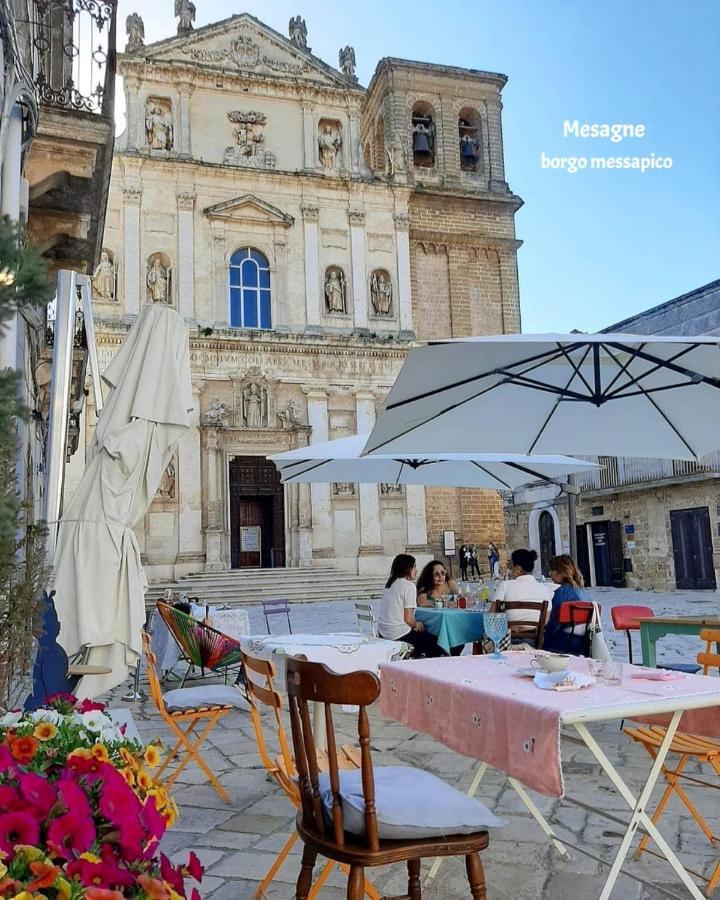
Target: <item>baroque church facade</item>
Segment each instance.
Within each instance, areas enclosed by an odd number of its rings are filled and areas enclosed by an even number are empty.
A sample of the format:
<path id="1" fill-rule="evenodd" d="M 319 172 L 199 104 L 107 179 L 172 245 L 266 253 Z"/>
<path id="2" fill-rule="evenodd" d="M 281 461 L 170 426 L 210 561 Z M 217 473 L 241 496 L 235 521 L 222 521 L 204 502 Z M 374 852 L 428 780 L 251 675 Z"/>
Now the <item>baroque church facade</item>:
<path id="1" fill-rule="evenodd" d="M 100 368 L 112 358 L 143 303 L 170 303 L 188 320 L 195 406 L 193 426 L 182 442 L 138 535 L 151 580 L 249 566 L 294 566 L 326 560 L 353 572 L 386 573 L 392 555 L 407 549 L 421 556 L 440 550 L 443 529 L 454 529 L 462 540 L 503 542 L 502 506 L 494 492 L 350 484 L 281 485 L 267 455 L 312 443 L 368 430 L 408 351 L 416 340 L 520 330 L 514 215 L 522 203 L 505 181 L 501 124 L 503 75 L 389 58 L 381 60 L 367 90 L 356 81 L 354 50 L 344 47 L 336 70 L 311 54 L 304 20 L 293 17 L 287 38 L 246 13 L 194 30 L 190 15 L 181 16 L 177 35 L 145 47 L 140 16 L 127 17 L 128 46 L 117 62 L 126 96 L 127 126 L 116 142 L 101 260 L 92 279 Z M 83 438 L 89 443 L 95 421 L 90 413 Z"/>

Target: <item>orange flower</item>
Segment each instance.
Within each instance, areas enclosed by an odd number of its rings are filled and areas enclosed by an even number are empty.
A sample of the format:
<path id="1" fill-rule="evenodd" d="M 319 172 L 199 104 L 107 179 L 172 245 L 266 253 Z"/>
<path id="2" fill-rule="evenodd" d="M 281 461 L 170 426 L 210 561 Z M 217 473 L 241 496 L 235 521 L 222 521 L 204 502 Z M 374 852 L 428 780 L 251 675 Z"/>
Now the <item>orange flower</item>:
<path id="1" fill-rule="evenodd" d="M 158 748 L 151 744 L 146 747 L 144 754 L 144 759 L 147 765 L 153 768 L 157 767 L 160 762 L 160 754 Z"/>
<path id="2" fill-rule="evenodd" d="M 90 754 L 96 759 L 102 762 L 106 762 L 109 761 L 109 755 L 106 747 L 102 744 L 97 743 L 90 748 Z"/>
<path id="3" fill-rule="evenodd" d="M 134 787 L 135 783 L 135 776 L 133 772 L 130 768 L 123 768 L 118 770 L 120 774 L 124 779 L 130 787 Z"/>
<path id="4" fill-rule="evenodd" d="M 9 743 L 9 748 L 12 755 L 19 763 L 24 764 L 29 763 L 36 754 L 38 745 L 37 741 L 32 736 L 14 737 Z"/>
<path id="5" fill-rule="evenodd" d="M 148 900 L 170 900 L 170 896 L 167 887 L 160 881 L 145 874 L 140 874 L 137 879 L 139 883 L 147 895 Z"/>
<path id="6" fill-rule="evenodd" d="M 68 759 L 71 759 L 73 757 L 78 757 L 86 759 L 92 757 L 91 751 L 85 748 L 77 748 L 68 753 Z"/>
<path id="7" fill-rule="evenodd" d="M 30 862 L 29 868 L 35 877 L 27 886 L 28 891 L 34 891 L 43 888 L 51 887 L 62 872 L 59 867 L 43 861 Z"/>
<path id="8" fill-rule="evenodd" d="M 53 724 L 49 722 L 40 722 L 35 728 L 33 732 L 33 736 L 40 741 L 48 741 L 54 738 L 57 733 L 57 727 Z"/>
<path id="9" fill-rule="evenodd" d="M 153 783 L 151 778 L 147 773 L 142 770 L 137 772 L 136 777 L 137 786 L 143 791 L 147 791 L 151 788 Z"/>
<path id="10" fill-rule="evenodd" d="M 125 764 L 133 770 L 137 768 L 137 762 L 135 756 L 125 747 L 120 747 L 119 752 L 121 758 Z"/>

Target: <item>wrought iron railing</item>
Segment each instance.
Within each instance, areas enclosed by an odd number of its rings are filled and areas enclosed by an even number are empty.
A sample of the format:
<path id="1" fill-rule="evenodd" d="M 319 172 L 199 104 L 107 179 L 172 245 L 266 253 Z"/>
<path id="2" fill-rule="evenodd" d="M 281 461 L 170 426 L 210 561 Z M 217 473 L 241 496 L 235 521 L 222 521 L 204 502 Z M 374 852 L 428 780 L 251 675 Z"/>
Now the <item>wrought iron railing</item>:
<path id="1" fill-rule="evenodd" d="M 31 0 L 29 5 L 31 19 L 29 23 L 34 78 L 41 104 L 66 109 L 112 116 L 113 111 L 116 64 L 116 36 L 117 0 Z"/>
<path id="2" fill-rule="evenodd" d="M 720 473 L 720 452 L 715 452 L 704 457 L 699 461 L 660 459 L 656 458 L 610 457 L 590 457 L 591 461 L 599 463 L 603 468 L 580 473 L 576 477 L 576 482 L 582 492 L 606 490 L 624 486 L 639 485 L 681 477 L 689 477 L 706 473 Z"/>

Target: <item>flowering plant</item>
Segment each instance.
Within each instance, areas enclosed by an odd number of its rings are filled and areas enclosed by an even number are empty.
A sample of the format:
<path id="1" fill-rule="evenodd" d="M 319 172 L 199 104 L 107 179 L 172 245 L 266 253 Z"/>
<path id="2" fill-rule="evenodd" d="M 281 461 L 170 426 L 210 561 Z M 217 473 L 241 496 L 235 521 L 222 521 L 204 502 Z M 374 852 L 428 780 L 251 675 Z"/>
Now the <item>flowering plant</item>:
<path id="1" fill-rule="evenodd" d="M 203 868 L 193 852 L 185 866 L 175 866 L 157 850 L 161 838 L 177 817 L 177 806 L 147 769 L 160 763 L 157 748 L 130 741 L 105 712 L 105 706 L 65 695 L 49 698 L 48 707 L 29 713 L 8 713 L 0 719 L 0 898 L 11 900 L 112 900 L 184 900 L 186 875 L 200 882 Z M 197 888 L 192 889 L 189 900 L 200 900 Z"/>

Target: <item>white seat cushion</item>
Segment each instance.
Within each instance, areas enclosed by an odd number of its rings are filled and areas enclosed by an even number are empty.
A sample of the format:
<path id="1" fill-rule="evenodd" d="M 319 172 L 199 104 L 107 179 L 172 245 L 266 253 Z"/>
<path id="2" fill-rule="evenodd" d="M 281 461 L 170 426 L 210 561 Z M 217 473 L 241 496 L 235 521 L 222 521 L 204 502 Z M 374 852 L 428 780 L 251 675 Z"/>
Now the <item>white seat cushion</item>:
<path id="1" fill-rule="evenodd" d="M 249 710 L 249 704 L 237 688 L 225 685 L 201 685 L 196 687 L 174 689 L 164 694 L 165 703 L 168 710 L 173 711 L 211 706 L 227 705 L 244 710 Z"/>
<path id="2" fill-rule="evenodd" d="M 468 796 L 426 771 L 408 767 L 389 766 L 374 768 L 375 798 L 379 838 L 391 840 L 442 837 L 474 833 L 490 827 L 500 827 L 506 823 L 499 819 L 481 802 Z M 345 830 L 358 836 L 365 833 L 364 811 L 365 807 L 362 789 L 362 774 L 359 769 L 340 771 L 340 786 Z M 329 775 L 322 772 L 319 782 L 321 794 L 327 813 L 331 817 L 332 803 Z"/>

